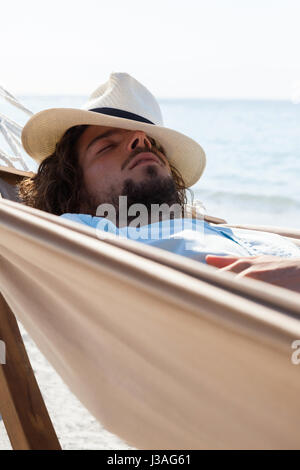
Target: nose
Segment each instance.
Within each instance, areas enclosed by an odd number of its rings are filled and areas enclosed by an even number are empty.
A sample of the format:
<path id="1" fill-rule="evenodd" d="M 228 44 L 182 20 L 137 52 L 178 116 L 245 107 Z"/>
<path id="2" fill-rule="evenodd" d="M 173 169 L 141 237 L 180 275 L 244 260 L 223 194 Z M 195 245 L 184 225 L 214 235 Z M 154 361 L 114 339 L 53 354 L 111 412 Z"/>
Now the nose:
<path id="1" fill-rule="evenodd" d="M 128 143 L 128 151 L 132 151 L 137 148 L 144 148 L 149 147 L 147 148 L 151 149 L 151 143 L 146 134 L 142 131 L 135 131 L 131 133 Z"/>

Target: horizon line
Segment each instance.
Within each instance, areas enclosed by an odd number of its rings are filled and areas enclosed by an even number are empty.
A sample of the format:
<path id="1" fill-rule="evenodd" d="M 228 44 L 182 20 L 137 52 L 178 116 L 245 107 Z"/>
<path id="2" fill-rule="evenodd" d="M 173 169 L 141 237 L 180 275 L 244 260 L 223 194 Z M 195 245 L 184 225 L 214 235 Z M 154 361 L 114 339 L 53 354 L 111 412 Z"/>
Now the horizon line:
<path id="1" fill-rule="evenodd" d="M 172 96 L 161 96 L 156 98 L 158 101 L 167 100 L 171 101 L 178 100 L 186 101 L 191 100 L 214 101 L 271 101 L 290 102 L 293 104 L 299 104 L 297 103 L 293 103 L 292 97 L 258 97 L 260 96 L 253 97 L 249 97 L 241 96 L 235 97 L 227 96 L 229 97 L 219 96 L 211 96 L 207 97 L 203 96 L 178 96 L 180 97 Z M 61 92 L 57 93 L 40 93 L 25 92 L 21 93 L 14 93 L 21 98 L 38 97 L 56 97 L 63 98 L 65 97 L 88 98 L 88 95 L 83 94 L 79 93 L 65 93 Z"/>

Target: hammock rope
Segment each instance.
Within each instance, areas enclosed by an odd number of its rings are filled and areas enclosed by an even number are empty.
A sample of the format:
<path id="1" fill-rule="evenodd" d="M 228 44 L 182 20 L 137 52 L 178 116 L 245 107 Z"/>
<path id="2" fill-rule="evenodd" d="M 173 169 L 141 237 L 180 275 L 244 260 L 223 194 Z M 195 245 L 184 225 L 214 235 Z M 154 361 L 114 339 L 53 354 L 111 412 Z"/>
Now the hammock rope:
<path id="1" fill-rule="evenodd" d="M 26 163 L 22 154 L 23 149 L 21 141 L 22 126 L 13 120 L 1 113 L 0 114 L 0 132 L 9 148 L 12 153 L 12 155 L 0 148 L 0 159 L 4 162 L 6 166 L 17 169 L 18 163 L 24 171 L 29 171 L 29 167 Z M 1 97 L 12 105 L 31 117 L 34 113 L 27 108 L 14 96 L 10 93 L 2 86 L 0 86 L 0 97 Z"/>
<path id="2" fill-rule="evenodd" d="M 23 111 L 30 116 L 34 115 L 33 114 L 33 112 L 27 108 L 14 96 L 10 93 L 2 86 L 0 86 L 0 96 L 1 96 L 7 101 L 14 106 L 18 108 Z"/>

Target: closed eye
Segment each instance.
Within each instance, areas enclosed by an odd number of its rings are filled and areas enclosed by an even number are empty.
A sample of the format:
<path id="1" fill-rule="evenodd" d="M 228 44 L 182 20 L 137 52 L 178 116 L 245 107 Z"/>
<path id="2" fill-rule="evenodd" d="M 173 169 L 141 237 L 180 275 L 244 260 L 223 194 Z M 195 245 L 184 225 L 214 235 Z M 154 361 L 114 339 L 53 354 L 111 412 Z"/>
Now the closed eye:
<path id="1" fill-rule="evenodd" d="M 114 145 L 110 145 L 106 147 L 104 147 L 104 148 L 99 150 L 99 151 L 96 152 L 96 155 L 101 153 L 105 151 Z"/>

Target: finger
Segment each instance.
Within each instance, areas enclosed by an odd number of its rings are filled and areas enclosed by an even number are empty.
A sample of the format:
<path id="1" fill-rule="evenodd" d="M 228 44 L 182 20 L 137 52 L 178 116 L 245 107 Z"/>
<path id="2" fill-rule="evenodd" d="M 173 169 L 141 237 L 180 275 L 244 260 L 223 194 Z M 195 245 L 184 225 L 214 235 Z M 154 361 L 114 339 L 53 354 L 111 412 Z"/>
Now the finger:
<path id="1" fill-rule="evenodd" d="M 272 280 L 276 277 L 272 271 L 268 271 L 264 270 L 258 271 L 253 268 L 253 267 L 249 267 L 251 268 L 246 269 L 237 276 L 238 277 L 247 277 L 252 278 L 257 280 L 261 280 L 267 282 L 272 282 Z"/>
<path id="2" fill-rule="evenodd" d="M 229 265 L 233 263 L 239 259 L 239 257 L 224 256 L 206 255 L 206 263 L 210 265 L 214 266 L 218 268 L 222 268 Z"/>
<path id="3" fill-rule="evenodd" d="M 243 260 L 238 260 L 236 261 L 230 265 L 224 267 L 219 270 L 222 271 L 226 271 L 234 273 L 241 273 L 246 270 L 252 266 L 252 262 L 251 261 Z"/>

